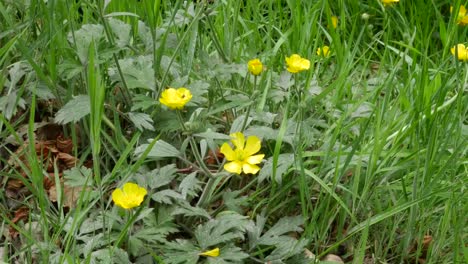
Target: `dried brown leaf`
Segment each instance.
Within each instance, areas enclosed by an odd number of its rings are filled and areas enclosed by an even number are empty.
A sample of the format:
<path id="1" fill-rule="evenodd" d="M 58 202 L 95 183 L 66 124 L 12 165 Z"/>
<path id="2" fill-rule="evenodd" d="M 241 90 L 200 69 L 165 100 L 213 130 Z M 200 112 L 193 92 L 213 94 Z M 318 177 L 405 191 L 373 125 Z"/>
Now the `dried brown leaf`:
<path id="1" fill-rule="evenodd" d="M 63 191 L 63 207 L 70 208 L 74 208 L 76 204 L 76 202 L 79 198 L 82 188 L 83 187 L 72 187 L 65 185 L 61 183 Z M 48 194 L 49 198 L 52 202 L 57 202 L 58 200 L 57 189 L 55 185 L 48 190 Z"/>
<path id="2" fill-rule="evenodd" d="M 59 151 L 69 154 L 71 154 L 73 149 L 73 143 L 71 139 L 65 139 L 61 133 L 57 138 L 56 141 L 56 145 Z"/>

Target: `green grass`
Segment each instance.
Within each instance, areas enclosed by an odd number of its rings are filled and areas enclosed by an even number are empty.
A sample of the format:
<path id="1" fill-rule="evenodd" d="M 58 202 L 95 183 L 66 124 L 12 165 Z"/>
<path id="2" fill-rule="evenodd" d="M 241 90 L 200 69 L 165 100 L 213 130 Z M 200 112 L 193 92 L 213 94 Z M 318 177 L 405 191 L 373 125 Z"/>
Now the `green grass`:
<path id="1" fill-rule="evenodd" d="M 378 1 L 308 1 L 304 0 L 214 1 L 149 0 L 133 1 L 86 1 L 82 0 L 16 1 L 0 1 L 0 173 L 3 192 L 0 192 L 0 263 L 201 263 L 325 263 L 326 254 L 337 254 L 347 263 L 421 263 L 468 263 L 466 216 L 468 212 L 467 105 L 468 63 L 456 60 L 449 50 L 458 43 L 467 43 L 468 27 L 456 25 L 456 16 L 450 13 L 450 6 L 468 5 L 462 1 L 404 1 L 385 7 Z M 264 160 L 257 175 L 235 175 L 223 170 L 223 157 L 215 154 L 231 133 L 240 131 L 261 138 Z M 135 182 L 149 191 L 144 202 L 132 211 L 116 207 L 110 193 L 127 182 Z M 188 87 L 194 96 L 182 111 L 170 110 L 157 101 L 166 87 Z M 286 71 L 285 58 L 295 53 L 311 61 L 310 69 L 294 75 Z M 247 61 L 258 57 L 266 69 L 255 79 L 247 70 Z M 220 257 L 201 257 L 199 253 L 220 247 Z M 331 56 L 324 58 L 315 52 L 325 45 L 330 46 Z M 65 139 L 72 147 L 68 153 L 59 149 L 58 139 Z M 338 28 L 331 27 L 331 15 L 339 16 Z M 27 212 L 21 220 L 15 219 L 21 208 Z M 304 248 L 316 255 L 306 260 Z M 56 197 L 52 200 L 51 185 L 55 186 Z"/>

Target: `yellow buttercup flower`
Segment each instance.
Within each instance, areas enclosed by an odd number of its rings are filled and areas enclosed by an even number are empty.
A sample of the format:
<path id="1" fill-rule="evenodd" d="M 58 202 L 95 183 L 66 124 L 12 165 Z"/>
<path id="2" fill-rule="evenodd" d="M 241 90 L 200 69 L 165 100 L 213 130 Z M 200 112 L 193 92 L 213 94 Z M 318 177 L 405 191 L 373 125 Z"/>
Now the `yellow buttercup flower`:
<path id="1" fill-rule="evenodd" d="M 159 97 L 159 102 L 168 107 L 171 109 L 182 109 L 185 105 L 187 103 L 191 100 L 192 96 L 191 91 L 186 88 L 182 87 L 177 89 L 171 88 L 169 88 L 163 91 L 160 98 Z"/>
<path id="2" fill-rule="evenodd" d="M 260 139 L 256 136 L 249 136 L 245 142 L 244 134 L 240 132 L 237 132 L 230 135 L 232 142 L 236 149 L 234 151 L 228 143 L 224 143 L 221 147 L 220 151 L 225 157 L 228 162 L 224 165 L 224 169 L 229 172 L 239 174 L 243 172 L 247 174 L 256 174 L 260 170 L 260 166 L 255 165 L 260 163 L 265 155 L 261 154 L 254 155 L 259 151 L 261 147 L 261 143 Z"/>
<path id="3" fill-rule="evenodd" d="M 336 28 L 338 27 L 338 22 L 339 20 L 337 16 L 331 16 L 331 20 L 333 28 L 337 29 Z"/>
<path id="4" fill-rule="evenodd" d="M 115 189 L 112 193 L 112 199 L 116 205 L 125 209 L 130 209 L 138 206 L 142 203 L 147 192 L 146 188 L 141 187 L 134 183 L 125 183 L 121 189 Z"/>
<path id="5" fill-rule="evenodd" d="M 457 59 L 461 61 L 468 61 L 468 47 L 467 47 L 463 44 L 459 44 L 451 48 L 451 53 L 455 56 L 457 56 Z"/>
<path id="6" fill-rule="evenodd" d="M 304 58 L 300 57 L 301 56 L 297 54 L 293 54 L 289 57 L 286 57 L 287 70 L 292 73 L 297 73 L 301 71 L 308 70 L 310 67 L 310 61 Z"/>
<path id="7" fill-rule="evenodd" d="M 381 0 L 381 1 L 384 5 L 385 6 L 391 5 L 395 3 L 397 3 L 400 1 L 398 0 Z"/>
<path id="8" fill-rule="evenodd" d="M 468 25 L 468 14 L 467 10 L 464 5 L 460 5 L 459 10 L 456 21 L 458 25 Z M 453 10 L 453 6 L 450 7 L 450 11 L 452 14 Z"/>
<path id="9" fill-rule="evenodd" d="M 248 69 L 251 74 L 256 75 L 260 75 L 263 70 L 263 65 L 259 59 L 253 59 L 248 62 Z"/>
<path id="10" fill-rule="evenodd" d="M 201 256 L 218 257 L 220 254 L 220 249 L 218 248 L 214 248 L 216 249 L 209 250 L 198 254 Z"/>
<path id="11" fill-rule="evenodd" d="M 330 47 L 328 46 L 323 46 L 322 48 L 318 48 L 316 53 L 317 53 L 318 56 L 327 57 L 329 57 L 330 53 Z"/>

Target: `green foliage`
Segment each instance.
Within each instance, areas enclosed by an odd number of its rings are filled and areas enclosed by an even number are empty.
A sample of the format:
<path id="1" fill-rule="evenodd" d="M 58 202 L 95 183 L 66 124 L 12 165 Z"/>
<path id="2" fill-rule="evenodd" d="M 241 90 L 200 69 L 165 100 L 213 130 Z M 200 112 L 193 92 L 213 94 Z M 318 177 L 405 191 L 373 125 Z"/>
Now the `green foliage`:
<path id="1" fill-rule="evenodd" d="M 330 252 L 343 258 L 344 262 L 407 263 L 466 263 L 466 190 L 468 125 L 466 121 L 468 70 L 466 62 L 455 59 L 449 50 L 458 43 L 467 44 L 468 27 L 456 24 L 457 14 L 450 12 L 450 5 L 458 6 L 460 1 L 401 1 L 385 7 L 380 1 L 172 1 L 152 0 L 130 1 L 4 1 L 0 2 L 0 173 L 4 192 L 0 193 L 0 262 L 19 263 L 332 263 L 324 258 Z M 225 171 L 227 161 L 219 148 L 225 143 L 232 144 L 230 134 L 237 132 L 261 138 L 260 154 L 264 154 L 258 174 L 233 174 Z M 131 210 L 122 209 L 112 201 L 113 189 L 131 181 L 148 190 L 143 203 Z M 158 101 L 163 91 L 168 87 L 189 89 L 193 97 L 182 109 L 172 110 Z M 309 70 L 294 74 L 287 71 L 284 58 L 296 53 L 310 61 Z M 247 61 L 260 58 L 264 70 L 256 77 L 248 72 Z M 316 48 L 330 46 L 330 57 L 319 56 Z M 203 252 L 219 249 L 219 256 L 205 256 Z M 50 199 L 53 184 L 60 200 Z M 77 203 L 65 206 L 62 198 L 71 198 Z M 338 26 L 333 28 L 331 16 L 338 17 Z"/>
<path id="2" fill-rule="evenodd" d="M 75 123 L 79 121 L 84 117 L 90 113 L 90 98 L 86 95 L 78 95 L 69 101 L 56 113 L 55 118 L 55 122 L 59 124 Z"/>
<path id="3" fill-rule="evenodd" d="M 141 113 L 129 112 L 128 114 L 129 118 L 133 123 L 138 130 L 143 130 L 145 129 L 150 130 L 154 130 L 153 124 L 153 120 L 152 119 L 149 115 L 145 113 Z"/>

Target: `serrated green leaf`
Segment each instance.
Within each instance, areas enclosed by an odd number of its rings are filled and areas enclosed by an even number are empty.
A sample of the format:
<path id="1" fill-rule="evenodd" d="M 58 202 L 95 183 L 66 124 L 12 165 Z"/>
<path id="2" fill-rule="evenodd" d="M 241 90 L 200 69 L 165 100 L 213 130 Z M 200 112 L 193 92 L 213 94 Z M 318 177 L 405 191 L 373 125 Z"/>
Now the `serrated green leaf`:
<path id="1" fill-rule="evenodd" d="M 134 177 L 137 179 L 138 183 L 142 185 L 147 186 L 151 189 L 156 189 L 160 187 L 168 185 L 176 177 L 176 173 L 177 169 L 174 164 L 170 164 L 163 167 L 156 169 L 149 172 L 140 172 Z"/>
<path id="2" fill-rule="evenodd" d="M 295 238 L 289 237 L 288 239 L 284 239 L 280 242 L 276 244 L 276 248 L 264 259 L 267 261 L 281 260 L 284 261 L 292 257 L 297 256 L 303 256 L 304 259 L 304 249 L 307 245 L 309 240 L 305 239 L 297 240 Z"/>
<path id="3" fill-rule="evenodd" d="M 303 223 L 303 216 L 285 217 L 281 218 L 277 223 L 261 236 L 262 231 L 263 233 L 264 226 L 266 222 L 266 218 L 261 215 L 257 215 L 256 223 L 253 227 L 248 230 L 249 244 L 249 248 L 252 249 L 260 245 L 277 245 L 283 242 L 288 242 L 291 238 L 290 236 L 284 235 L 290 232 L 301 232 Z"/>
<path id="4" fill-rule="evenodd" d="M 128 253 L 123 250 L 124 249 L 116 248 L 111 249 L 103 249 L 95 251 L 91 253 L 91 259 L 90 263 L 97 264 L 106 264 L 110 263 L 117 264 L 129 264 L 131 263 L 128 257 Z"/>
<path id="5" fill-rule="evenodd" d="M 132 89 L 135 88 L 143 88 L 154 92 L 155 86 L 155 81 L 153 69 L 153 57 L 148 55 L 146 56 L 140 56 L 133 58 L 127 58 L 119 60 L 119 66 L 122 71 L 128 88 Z M 109 68 L 108 73 L 110 77 L 113 82 L 120 82 L 122 81 L 118 71 L 117 66 Z"/>
<path id="6" fill-rule="evenodd" d="M 280 184 L 282 183 L 282 177 L 287 171 L 294 163 L 294 154 L 292 153 L 283 153 L 285 154 L 280 154 L 278 158 L 278 163 L 276 167 L 276 179 L 271 179 L 272 173 L 273 161 L 273 157 L 268 158 L 267 160 L 261 169 L 258 176 L 258 181 L 261 182 L 266 179 L 273 180 L 274 180 Z"/>
<path id="7" fill-rule="evenodd" d="M 144 111 L 155 105 L 156 100 L 151 97 L 141 94 L 137 94 L 132 97 L 133 104 L 131 110 L 132 111 L 138 111 L 136 110 Z"/>
<path id="8" fill-rule="evenodd" d="M 173 200 L 179 200 L 183 199 L 183 196 L 180 194 L 172 190 L 168 189 L 169 190 L 164 190 L 154 193 L 151 197 L 155 202 L 160 203 L 169 204 L 173 204 Z"/>
<path id="9" fill-rule="evenodd" d="M 286 236 L 281 239 L 281 236 L 290 232 L 302 232 L 303 230 L 301 226 L 303 223 L 303 216 L 295 216 L 293 217 L 283 217 L 272 227 L 264 234 L 258 239 L 257 244 L 260 245 L 276 245 L 282 241 L 279 240 L 283 239 L 283 241 L 289 240 L 290 237 Z"/>
<path id="10" fill-rule="evenodd" d="M 163 226 L 159 227 L 147 227 L 143 228 L 132 234 L 132 236 L 138 237 L 140 240 L 147 242 L 144 244 L 148 244 L 150 243 L 154 244 L 159 243 L 163 243 L 167 242 L 167 238 L 166 237 L 168 234 L 177 232 L 179 231 L 175 228 L 170 226 Z"/>
<path id="11" fill-rule="evenodd" d="M 135 222 L 139 222 L 138 221 L 143 219 L 148 216 L 153 212 L 154 208 L 144 208 L 146 209 L 142 209 L 141 212 L 140 212 L 135 220 Z"/>
<path id="12" fill-rule="evenodd" d="M 184 178 L 179 185 L 179 191 L 180 191 L 183 198 L 184 199 L 186 199 L 188 194 L 189 195 L 193 197 L 197 195 L 197 191 L 198 191 L 202 190 L 201 183 L 203 183 L 196 178 L 197 172 L 193 172 L 185 177 Z"/>
<path id="13" fill-rule="evenodd" d="M 85 24 L 78 30 L 74 32 L 74 35 L 70 32 L 68 35 L 68 39 L 70 43 L 76 44 L 77 54 L 82 64 L 86 64 L 88 56 L 88 51 L 91 41 L 99 42 L 103 38 L 104 34 L 104 27 L 99 24 Z"/>
<path id="14" fill-rule="evenodd" d="M 30 72 L 30 66 L 26 63 L 24 61 L 20 61 L 14 63 L 9 66 L 8 73 L 9 78 L 6 80 L 5 84 L 8 88 L 9 91 L 14 91 L 17 87 L 18 82 L 29 72 Z"/>
<path id="15" fill-rule="evenodd" d="M 88 237 L 90 238 L 86 240 L 83 239 L 83 237 L 81 238 L 85 243 L 81 250 L 81 254 L 85 255 L 83 256 L 88 256 L 94 249 L 101 248 L 109 242 L 109 241 L 104 238 L 104 234 L 103 233 L 99 233 Z"/>
<path id="16" fill-rule="evenodd" d="M 203 138 L 210 139 L 215 140 L 213 139 L 220 140 L 229 140 L 231 139 L 228 135 L 212 131 L 213 130 L 208 129 L 206 132 L 198 133 L 193 135 L 195 136 Z"/>
<path id="17" fill-rule="evenodd" d="M 118 47 L 122 48 L 129 44 L 130 40 L 130 36 L 131 26 L 118 19 L 110 18 L 108 20 L 110 27 L 115 35 L 115 42 Z M 106 15 L 110 17 L 110 14 Z"/>
<path id="18" fill-rule="evenodd" d="M 247 126 L 250 124 L 253 119 L 251 117 L 247 117 L 244 115 L 239 115 L 233 122 L 231 126 L 230 133 L 230 134 L 233 133 L 237 132 L 242 131 L 243 126 L 245 121 L 245 118 L 247 118 L 246 125 Z"/>
<path id="19" fill-rule="evenodd" d="M 207 248 L 215 246 L 219 246 L 220 244 L 235 240 L 244 238 L 244 234 L 249 227 L 253 225 L 252 221 L 248 220 L 246 216 L 243 216 L 234 212 L 229 211 L 218 215 L 217 219 L 212 219 L 202 225 L 198 226 L 194 234 L 197 241 L 201 248 Z"/>
<path id="20" fill-rule="evenodd" d="M 243 211 L 241 207 L 241 205 L 246 205 L 247 200 L 248 202 L 248 197 L 244 196 L 238 197 L 238 195 L 242 192 L 240 191 L 232 191 L 228 190 L 223 193 L 223 198 L 224 204 L 229 210 L 234 211 L 238 213 L 242 213 Z"/>
<path id="21" fill-rule="evenodd" d="M 188 240 L 177 239 L 173 242 L 169 242 L 165 244 L 165 254 L 163 257 L 165 264 L 194 264 L 198 263 L 200 250 Z"/>
<path id="22" fill-rule="evenodd" d="M 252 126 L 247 129 L 246 128 L 245 134 L 254 135 L 261 135 L 264 140 L 276 140 L 278 136 L 279 131 L 269 127 L 263 126 Z M 296 123 L 291 120 L 289 120 L 287 128 L 286 133 L 284 136 L 283 141 L 292 145 L 295 137 L 295 129 Z"/>
<path id="23" fill-rule="evenodd" d="M 11 93 L 6 96 L 0 98 L 0 110 L 3 114 L 7 120 L 10 120 L 16 113 L 19 107 L 24 109 L 26 105 L 26 101 L 22 98 L 18 96 L 16 91 L 12 91 Z"/>
<path id="24" fill-rule="evenodd" d="M 90 113 L 90 101 L 89 96 L 85 95 L 79 95 L 73 98 L 58 111 L 55 116 L 55 123 L 62 124 L 75 123 L 77 122 Z"/>
<path id="25" fill-rule="evenodd" d="M 154 131 L 153 122 L 153 121 L 149 115 L 145 113 L 143 113 L 129 112 L 128 115 L 129 118 L 133 123 L 138 130 L 142 131 L 145 129 L 149 130 Z"/>
<path id="26" fill-rule="evenodd" d="M 93 186 L 93 180 L 91 176 L 92 174 L 92 170 L 83 166 L 79 166 L 81 167 L 74 167 L 70 169 L 63 172 L 65 181 L 65 184 L 70 187 L 72 187 Z"/>
<path id="27" fill-rule="evenodd" d="M 289 90 L 290 87 L 294 84 L 294 80 L 290 77 L 292 77 L 292 74 L 287 71 L 283 71 L 279 76 L 275 86 L 276 87 L 282 88 L 285 91 Z"/>
<path id="28" fill-rule="evenodd" d="M 144 243 L 139 238 L 132 235 L 132 236 L 129 237 L 128 241 L 128 245 L 127 249 L 130 254 L 130 255 L 135 256 L 141 255 L 141 253 L 140 253 L 144 247 Z"/>
<path id="29" fill-rule="evenodd" d="M 64 59 L 64 60 L 60 65 L 59 63 L 58 68 L 59 74 L 63 80 L 69 80 L 77 76 L 79 76 L 80 73 L 84 71 L 84 67 L 80 62 L 76 60 Z"/>
<path id="30" fill-rule="evenodd" d="M 80 227 L 80 228 L 79 236 L 83 236 L 82 235 L 91 233 L 101 229 L 104 227 L 103 224 L 104 222 L 102 216 L 98 216 L 94 218 L 88 218 L 84 220 Z"/>
<path id="31" fill-rule="evenodd" d="M 55 95 L 52 93 L 50 88 L 46 86 L 46 84 L 42 82 L 40 82 L 35 86 L 37 87 L 32 86 L 34 85 L 28 86 L 28 90 L 33 93 L 39 98 L 43 100 L 48 100 L 55 99 Z"/>
<path id="32" fill-rule="evenodd" d="M 153 49 L 153 37 L 150 29 L 143 21 L 139 20 L 138 23 L 138 35 L 144 44 L 146 52 Z"/>
<path id="33" fill-rule="evenodd" d="M 208 102 L 208 98 L 207 100 L 206 95 L 208 93 L 210 86 L 211 85 L 207 82 L 199 80 L 196 81 L 191 83 L 188 86 L 193 96 L 191 102 L 195 104 L 196 105 L 203 105 Z"/>
<path id="34" fill-rule="evenodd" d="M 193 216 L 202 217 L 206 219 L 210 219 L 211 215 L 204 209 L 199 207 L 195 207 L 191 206 L 188 202 L 181 202 L 178 206 L 172 213 L 172 215 L 176 215 Z"/>
<path id="35" fill-rule="evenodd" d="M 162 140 L 158 140 L 150 151 L 147 157 L 152 158 L 176 157 L 178 157 L 182 154 L 177 149 L 168 143 Z M 138 158 L 144 152 L 149 145 L 150 144 L 142 144 L 135 149 L 135 154 Z"/>

